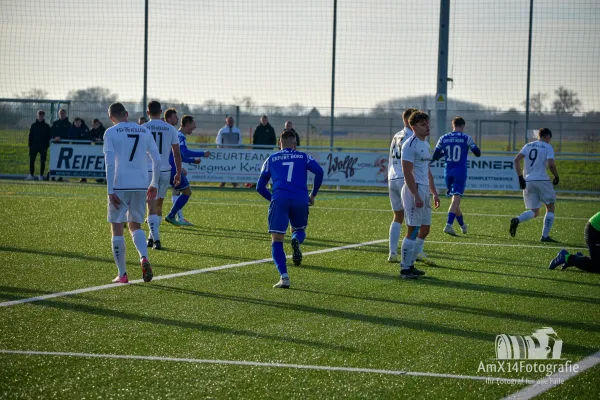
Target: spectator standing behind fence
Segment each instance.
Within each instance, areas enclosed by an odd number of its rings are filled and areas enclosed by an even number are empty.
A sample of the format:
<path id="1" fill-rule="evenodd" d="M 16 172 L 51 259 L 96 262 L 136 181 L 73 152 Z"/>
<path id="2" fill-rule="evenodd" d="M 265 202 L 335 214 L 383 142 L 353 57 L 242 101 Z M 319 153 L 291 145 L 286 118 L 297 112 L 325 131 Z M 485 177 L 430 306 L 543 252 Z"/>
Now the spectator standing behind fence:
<path id="1" fill-rule="evenodd" d="M 78 117 L 76 117 L 68 131 L 68 139 L 73 140 L 91 140 L 92 138 L 88 127 L 85 123 L 85 121 Z"/>
<path id="2" fill-rule="evenodd" d="M 34 180 L 34 167 L 36 158 L 38 153 L 40 154 L 40 174 L 38 178 L 42 182 L 44 173 L 46 160 L 47 156 L 47 152 L 51 138 L 50 128 L 49 124 L 45 122 L 45 113 L 42 109 L 37 112 L 37 119 L 31 126 L 29 131 L 28 142 L 30 162 L 29 168 L 30 174 L 24 179 L 29 180 Z"/>
<path id="3" fill-rule="evenodd" d="M 67 117 L 66 110 L 61 108 L 59 111 L 59 119 L 53 122 L 51 129 L 51 135 L 54 139 L 55 142 L 59 142 L 63 138 L 67 138 L 69 129 L 71 127 L 71 123 Z M 57 181 L 63 181 L 63 177 L 59 177 Z M 51 179 L 54 180 L 54 178 Z"/>
<path id="4" fill-rule="evenodd" d="M 144 116 L 140 116 L 138 120 L 138 124 L 141 125 L 145 124 L 147 121 L 147 120 Z"/>
<path id="5" fill-rule="evenodd" d="M 220 129 L 217 135 L 216 140 L 217 147 L 221 148 L 224 144 L 227 146 L 224 148 L 230 147 L 236 145 L 238 146 L 242 144 L 242 136 L 241 132 L 238 128 L 234 126 L 234 121 L 233 117 L 226 117 L 226 125 Z M 237 183 L 232 183 L 232 185 L 235 189 L 237 187 Z M 226 183 L 224 182 L 220 184 L 220 187 L 224 187 Z"/>
<path id="6" fill-rule="evenodd" d="M 300 146 L 300 139 L 298 134 L 293 128 L 293 123 L 290 121 L 286 121 L 284 126 L 285 130 L 291 130 L 295 135 L 296 141 L 296 145 L 297 147 Z"/>
<path id="7" fill-rule="evenodd" d="M 104 134 L 106 130 L 106 129 L 103 125 L 99 119 L 94 119 L 93 122 L 92 128 L 90 131 L 90 135 L 92 140 L 98 142 L 104 141 L 103 140 Z"/>
<path id="8" fill-rule="evenodd" d="M 53 122 L 51 129 L 51 134 L 55 141 L 59 141 L 63 138 L 67 138 L 69 129 L 71 127 L 71 123 L 67 117 L 66 110 L 61 108 L 59 111 L 59 119 Z"/>
<path id="9" fill-rule="evenodd" d="M 274 129 L 271 124 L 270 124 L 266 115 L 263 115 L 260 119 L 260 124 L 256 128 L 254 132 L 253 137 L 252 144 L 260 149 L 267 149 L 267 147 L 270 152 L 275 145 L 276 147 L 277 141 L 277 137 Z M 252 188 L 256 186 L 255 184 L 248 183 L 244 186 L 247 188 Z"/>

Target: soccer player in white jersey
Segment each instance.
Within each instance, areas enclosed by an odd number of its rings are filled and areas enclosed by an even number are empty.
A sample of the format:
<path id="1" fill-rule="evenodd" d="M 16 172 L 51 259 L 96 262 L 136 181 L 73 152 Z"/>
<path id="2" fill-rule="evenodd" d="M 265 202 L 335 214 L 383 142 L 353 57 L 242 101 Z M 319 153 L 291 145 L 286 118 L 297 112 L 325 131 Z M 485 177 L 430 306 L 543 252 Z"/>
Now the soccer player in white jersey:
<path id="1" fill-rule="evenodd" d="M 145 282 L 151 282 L 153 274 L 148 257 L 145 233 L 140 227 L 144 220 L 146 200 L 150 200 L 156 197 L 160 172 L 160 154 L 151 133 L 144 127 L 132 122 L 128 122 L 128 114 L 122 103 L 112 103 L 109 108 L 109 116 L 114 125 L 105 131 L 103 148 L 105 159 L 108 194 L 108 220 L 111 224 L 112 232 L 112 248 L 114 259 L 118 269 L 118 274 L 112 283 L 128 283 L 128 278 L 126 268 L 124 229 L 123 223 L 127 222 L 133 242 L 139 254 L 142 272 L 142 277 Z M 147 153 L 152 161 L 152 178 L 149 186 L 148 182 Z"/>
<path id="2" fill-rule="evenodd" d="M 149 228 L 149 236 L 147 242 L 147 247 L 151 247 L 157 250 L 161 249 L 161 245 L 159 228 L 162 218 L 162 209 L 165 196 L 170 183 L 171 167 L 169 161 L 169 155 L 172 151 L 174 157 L 176 170 L 174 180 L 177 186 L 181 179 L 182 162 L 181 157 L 177 131 L 173 125 L 161 120 L 162 109 L 161 104 L 157 101 L 150 101 L 147 107 L 147 113 L 150 119 L 147 123 L 143 124 L 151 133 L 157 145 L 161 158 L 160 179 L 159 177 L 158 193 L 156 199 L 148 201 L 148 214 L 147 221 Z M 178 115 L 175 111 L 175 119 Z"/>
<path id="3" fill-rule="evenodd" d="M 405 180 L 402 190 L 402 202 L 405 212 L 407 231 L 401 247 L 401 267 L 400 276 L 405 279 L 415 279 L 426 273 L 415 268 L 414 263 L 416 257 L 423 249 L 424 241 L 430 230 L 432 216 L 431 201 L 428 192 L 434 196 L 434 205 L 436 209 L 440 207 L 440 201 L 429 166 L 431 159 L 430 146 L 426 139 L 430 134 L 429 117 L 425 112 L 418 111 L 411 114 L 408 121 L 410 127 L 414 132 L 413 136 L 403 144 L 401 153 L 402 163 L 402 168 Z"/>
<path id="4" fill-rule="evenodd" d="M 402 171 L 401 156 L 401 150 L 404 142 L 414 134 L 410 128 L 408 120 L 412 113 L 419 110 L 415 108 L 408 108 L 403 112 L 402 116 L 404 123 L 404 128 L 396 134 L 391 141 L 388 168 L 388 181 L 389 197 L 393 213 L 393 220 L 390 226 L 389 235 L 389 251 L 388 262 L 398 262 L 397 250 L 401 233 L 401 227 L 404 220 L 404 208 L 402 204 L 402 196 L 401 192 L 404 184 L 404 176 Z"/>
<path id="5" fill-rule="evenodd" d="M 540 128 L 538 134 L 538 140 L 526 144 L 515 158 L 514 163 L 515 169 L 518 175 L 520 187 L 523 191 L 523 197 L 527 211 L 511 220 L 509 231 L 513 238 L 516 234 L 517 228 L 520 223 L 530 220 L 538 216 L 541 203 L 545 204 L 546 212 L 541 240 L 543 242 L 558 242 L 549 236 L 550 231 L 554 221 L 555 201 L 556 197 L 552 183 L 558 185 L 559 178 L 554 158 L 554 150 L 550 143 L 553 133 L 547 128 Z M 546 164 L 554 176 L 553 182 L 551 182 L 546 170 Z M 521 163 L 524 159 L 524 177 Z"/>

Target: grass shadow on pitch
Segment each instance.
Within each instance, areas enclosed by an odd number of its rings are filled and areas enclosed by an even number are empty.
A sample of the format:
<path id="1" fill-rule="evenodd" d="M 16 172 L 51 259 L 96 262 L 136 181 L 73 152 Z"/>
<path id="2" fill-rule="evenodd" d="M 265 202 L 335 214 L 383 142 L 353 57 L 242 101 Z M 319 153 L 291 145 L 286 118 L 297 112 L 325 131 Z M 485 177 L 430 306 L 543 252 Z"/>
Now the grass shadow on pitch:
<path id="1" fill-rule="evenodd" d="M 76 312 L 105 317 L 158 325 L 168 326 L 180 329 L 191 329 L 219 334 L 240 336 L 247 337 L 253 340 L 259 339 L 275 341 L 284 346 L 291 343 L 304 346 L 324 348 L 331 350 L 349 352 L 355 352 L 353 348 L 345 346 L 286 336 L 267 334 L 243 329 L 229 328 L 221 326 L 189 321 L 178 320 L 148 315 L 137 314 L 129 312 L 125 310 L 115 310 L 83 304 L 77 304 L 53 300 L 44 300 L 34 304 L 45 307 L 73 312 Z M 158 289 L 163 289 L 158 285 L 145 285 L 140 287 Z M 171 291 L 176 291 L 177 288 L 167 288 Z"/>
<path id="2" fill-rule="evenodd" d="M 592 325 L 588 323 L 561 320 L 552 318 L 538 317 L 534 315 L 528 315 L 483 308 L 472 307 L 452 304 L 399 300 L 369 296 L 363 296 L 333 293 L 306 289 L 302 289 L 294 288 L 293 290 L 321 295 L 345 298 L 354 300 L 378 302 L 404 306 L 416 307 L 420 307 L 443 311 L 455 312 L 480 316 L 514 320 L 516 321 L 536 323 L 542 326 L 557 326 L 585 331 L 600 332 L 600 324 Z"/>

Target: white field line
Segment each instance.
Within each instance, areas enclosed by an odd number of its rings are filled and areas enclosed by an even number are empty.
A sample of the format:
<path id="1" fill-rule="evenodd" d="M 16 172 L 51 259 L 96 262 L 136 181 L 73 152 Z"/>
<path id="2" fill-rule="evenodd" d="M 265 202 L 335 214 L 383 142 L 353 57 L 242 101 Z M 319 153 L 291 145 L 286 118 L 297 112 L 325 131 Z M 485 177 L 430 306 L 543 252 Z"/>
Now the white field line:
<path id="1" fill-rule="evenodd" d="M 516 244 L 510 244 L 488 243 L 479 243 L 471 242 L 453 241 L 452 242 L 446 241 L 433 241 L 425 240 L 425 244 L 444 244 L 461 245 L 478 246 L 501 247 L 511 247 L 532 248 L 555 249 L 560 249 L 565 248 L 560 246 L 534 245 Z M 583 247 L 569 247 L 570 249 L 579 250 L 583 250 L 588 249 Z"/>
<path id="2" fill-rule="evenodd" d="M 554 387 L 564 383 L 567 380 L 591 368 L 600 363 L 600 351 L 573 364 L 574 365 L 579 365 L 577 371 L 572 370 L 563 372 L 559 372 L 543 378 L 517 392 L 516 392 L 505 398 L 503 400 L 531 399 L 549 390 Z"/>
<path id="3" fill-rule="evenodd" d="M 128 355 L 102 354 L 86 353 L 64 352 L 25 351 L 15 350 L 0 350 L 0 354 L 11 354 L 41 356 L 61 356 L 90 358 L 113 359 L 141 360 L 145 361 L 182 362 L 198 364 L 208 364 L 231 365 L 258 367 L 267 367 L 330 371 L 382 374 L 387 375 L 398 375 L 409 376 L 430 377 L 484 381 L 492 379 L 495 382 L 504 382 L 511 383 L 513 379 L 480 376 L 475 376 L 451 374 L 424 372 L 362 368 L 311 365 L 276 363 L 244 361 L 226 360 L 216 360 L 185 358 L 150 356 Z"/>
<path id="4" fill-rule="evenodd" d="M 142 279 L 129 281 L 129 284 L 109 284 L 85 288 L 33 297 L 10 301 L 0 303 L 0 307 L 6 307 L 20 304 L 45 300 L 53 298 L 63 297 L 83 293 L 113 288 L 126 285 L 143 283 Z M 171 274 L 157 276 L 152 280 L 156 281 L 175 278 L 185 276 L 198 274 L 234 268 L 264 263 L 272 261 L 272 257 L 256 260 L 201 269 Z M 304 253 L 305 256 L 310 255 L 326 253 L 386 242 L 389 239 L 382 239 L 373 241 L 347 245 L 308 252 Z M 291 256 L 286 257 L 291 259 Z"/>

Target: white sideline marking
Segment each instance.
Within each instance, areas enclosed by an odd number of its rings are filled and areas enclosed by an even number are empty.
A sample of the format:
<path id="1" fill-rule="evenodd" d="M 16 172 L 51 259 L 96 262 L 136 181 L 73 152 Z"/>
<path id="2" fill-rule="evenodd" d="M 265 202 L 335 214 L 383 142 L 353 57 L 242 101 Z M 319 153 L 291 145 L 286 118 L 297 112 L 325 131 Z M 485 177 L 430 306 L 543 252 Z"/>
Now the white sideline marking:
<path id="1" fill-rule="evenodd" d="M 555 373 L 549 376 L 547 376 L 541 379 L 519 391 L 514 393 L 502 400 L 530 399 L 543 393 L 573 377 L 591 368 L 600 363 L 600 350 L 594 354 L 587 357 L 575 363 L 579 366 L 578 372 L 572 371 Z"/>
<path id="2" fill-rule="evenodd" d="M 425 244 L 447 244 L 458 245 L 481 246 L 504 247 L 515 247 L 534 248 L 557 249 L 561 249 L 565 247 L 558 246 L 536 245 L 515 244 L 483 243 L 470 242 L 454 241 L 449 242 L 447 241 L 431 241 L 425 240 Z M 568 247 L 575 250 L 588 249 L 583 247 Z"/>
<path id="3" fill-rule="evenodd" d="M 40 301 L 55 298 L 68 296 L 83 293 L 118 287 L 131 284 L 143 283 L 142 279 L 129 281 L 129 284 L 109 284 L 85 288 L 33 297 L 10 301 L 0 303 L 0 307 L 6 307 L 19 304 Z M 154 278 L 153 281 L 168 279 L 204 273 L 239 267 L 263 263 L 272 261 L 272 257 L 256 260 L 201 269 L 165 275 L 161 275 Z M 342 250 L 376 244 L 389 241 L 386 239 L 382 239 L 373 241 L 354 244 L 318 250 L 304 253 L 304 255 L 309 255 L 320 254 Z M 291 255 L 286 258 L 291 258 Z"/>
<path id="4" fill-rule="evenodd" d="M 121 359 L 153 361 L 185 362 L 199 364 L 210 364 L 231 365 L 285 368 L 330 371 L 335 371 L 392 375 L 417 376 L 471 380 L 484 381 L 492 379 L 496 382 L 512 382 L 512 379 L 480 376 L 475 376 L 451 374 L 394 370 L 327 366 L 278 363 L 226 360 L 215 360 L 201 359 L 132 355 L 99 354 L 91 353 L 61 352 L 30 351 L 10 350 L 0 350 L 0 354 L 39 355 L 62 356 L 91 358 L 112 359 Z"/>

